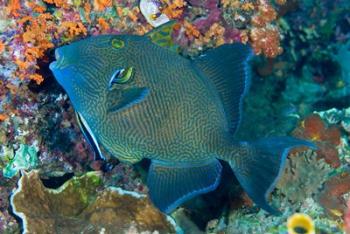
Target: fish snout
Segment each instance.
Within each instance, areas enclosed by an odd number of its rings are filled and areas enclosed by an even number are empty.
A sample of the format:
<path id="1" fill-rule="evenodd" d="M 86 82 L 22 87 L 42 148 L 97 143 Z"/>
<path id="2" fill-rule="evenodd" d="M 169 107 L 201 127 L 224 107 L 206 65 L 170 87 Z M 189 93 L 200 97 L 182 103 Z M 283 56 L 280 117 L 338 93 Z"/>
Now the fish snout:
<path id="1" fill-rule="evenodd" d="M 63 54 L 62 49 L 63 48 L 56 48 L 55 51 L 55 57 L 56 61 L 51 62 L 49 66 L 50 69 L 53 70 L 59 70 L 63 69 L 68 66 L 68 64 Z"/>

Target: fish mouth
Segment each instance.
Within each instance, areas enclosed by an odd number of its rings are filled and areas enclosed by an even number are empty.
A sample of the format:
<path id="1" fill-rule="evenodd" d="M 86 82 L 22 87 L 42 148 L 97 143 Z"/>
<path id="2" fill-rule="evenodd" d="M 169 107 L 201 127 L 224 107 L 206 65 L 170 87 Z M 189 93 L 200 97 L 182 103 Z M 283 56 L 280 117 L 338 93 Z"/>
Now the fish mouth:
<path id="1" fill-rule="evenodd" d="M 49 66 L 50 69 L 53 70 L 63 69 L 69 65 L 66 62 L 66 60 L 60 48 L 56 48 L 58 49 L 55 49 L 55 57 L 56 61 L 51 62 Z"/>

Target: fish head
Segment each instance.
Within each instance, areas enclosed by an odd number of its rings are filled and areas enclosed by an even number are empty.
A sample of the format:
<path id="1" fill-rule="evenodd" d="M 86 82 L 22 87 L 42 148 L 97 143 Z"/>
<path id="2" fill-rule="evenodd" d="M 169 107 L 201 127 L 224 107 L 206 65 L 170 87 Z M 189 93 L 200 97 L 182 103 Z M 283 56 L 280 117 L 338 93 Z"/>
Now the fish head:
<path id="1" fill-rule="evenodd" d="M 146 92 L 144 80 L 139 79 L 135 79 L 135 65 L 133 65 L 137 59 L 135 53 L 135 47 L 139 50 L 142 48 L 142 37 L 138 36 L 122 35 L 102 35 L 95 36 L 60 47 L 55 50 L 55 56 L 56 60 L 50 64 L 50 68 L 53 72 L 55 77 L 59 83 L 66 91 L 74 107 L 80 114 L 87 110 L 87 105 L 90 107 L 95 105 L 110 110 L 117 109 L 128 106 L 131 102 L 139 100 L 143 97 Z"/>

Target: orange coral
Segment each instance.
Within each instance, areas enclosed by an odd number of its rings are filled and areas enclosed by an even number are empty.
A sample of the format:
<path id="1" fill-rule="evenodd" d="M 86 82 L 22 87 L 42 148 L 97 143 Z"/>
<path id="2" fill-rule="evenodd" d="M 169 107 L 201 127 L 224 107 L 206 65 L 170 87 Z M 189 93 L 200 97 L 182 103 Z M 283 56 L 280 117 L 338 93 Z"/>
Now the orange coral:
<path id="1" fill-rule="evenodd" d="M 195 39 L 195 45 L 200 47 L 204 46 L 208 46 L 209 43 L 213 43 L 212 47 L 213 46 L 217 47 L 225 43 L 224 38 L 225 28 L 218 23 L 215 23 L 211 25 L 211 27 L 203 34 L 205 35 L 200 35 L 199 37 Z"/>
<path id="2" fill-rule="evenodd" d="M 1 113 L 0 114 L 0 120 L 1 122 L 6 120 L 7 118 L 8 120 L 8 115 Z"/>
<path id="3" fill-rule="evenodd" d="M 341 143 L 341 136 L 339 128 L 335 126 L 328 127 L 321 118 L 318 114 L 312 114 L 307 117 L 301 122 L 300 126 L 293 131 L 293 135 L 299 138 L 307 139 L 311 140 L 315 142 L 318 148 L 317 153 L 317 158 L 323 158 L 325 161 L 327 163 L 334 168 L 338 168 L 341 164 L 336 146 Z"/>
<path id="4" fill-rule="evenodd" d="M 334 145 L 339 145 L 341 142 L 341 134 L 339 128 L 335 126 L 327 127 L 321 118 L 318 114 L 311 114 L 310 116 L 306 117 L 304 121 L 302 121 L 303 135 L 305 137 L 314 141 L 326 141 Z"/>
<path id="5" fill-rule="evenodd" d="M 346 173 L 345 173 L 334 176 L 330 179 L 324 184 L 324 188 L 319 197 L 319 201 L 321 205 L 325 208 L 329 215 L 333 216 L 337 216 L 338 215 L 334 215 L 339 213 L 341 214 L 345 213 L 346 207 L 346 202 L 344 198 L 343 199 L 343 195 L 349 192 L 350 188 L 350 174 Z"/>
<path id="6" fill-rule="evenodd" d="M 277 15 L 276 11 L 275 10 L 272 6 L 265 3 L 258 6 L 258 12 L 252 19 L 252 25 L 256 27 L 263 27 L 267 24 L 271 22 L 276 19 Z"/>
<path id="7" fill-rule="evenodd" d="M 24 43 L 25 43 L 24 58 L 16 58 L 15 62 L 18 66 L 18 70 L 15 74 L 21 79 L 27 78 L 32 79 L 39 84 L 43 81 L 42 77 L 36 74 L 27 76 L 23 70 L 23 69 L 27 69 L 33 66 L 36 70 L 37 66 L 35 64 L 38 59 L 43 57 L 46 50 L 55 47 L 48 36 L 50 30 L 54 28 L 52 20 L 52 15 L 45 13 L 40 15 L 36 18 L 29 16 L 25 16 L 18 21 L 18 25 L 22 26 L 26 25 L 24 33 L 18 35 L 17 37 L 21 38 Z"/>
<path id="8" fill-rule="evenodd" d="M 0 53 L 2 53 L 5 49 L 5 45 L 1 40 L 0 42 Z"/>
<path id="9" fill-rule="evenodd" d="M 112 5 L 112 0 L 94 0 L 94 9 L 97 11 L 104 11 L 107 7 L 111 7 Z"/>
<path id="10" fill-rule="evenodd" d="M 80 22 L 79 22 L 65 21 L 67 22 L 62 22 L 58 30 L 59 33 L 63 33 L 64 35 L 70 39 L 72 39 L 80 35 L 87 35 L 87 31 L 84 25 Z"/>
<path id="11" fill-rule="evenodd" d="M 39 74 L 33 74 L 29 76 L 29 79 L 34 81 L 38 84 L 41 84 L 43 82 L 44 78 Z"/>
<path id="12" fill-rule="evenodd" d="M 34 12 L 39 13 L 44 13 L 46 11 L 46 7 L 39 5 L 33 2 L 27 2 L 27 3 L 30 9 L 31 8 Z"/>
<path id="13" fill-rule="evenodd" d="M 280 5 L 284 5 L 287 1 L 288 0 L 275 0 L 276 4 Z"/>
<path id="14" fill-rule="evenodd" d="M 67 9 L 69 8 L 69 5 L 67 0 L 42 0 L 45 2 L 50 4 L 54 4 L 57 7 L 61 7 Z"/>
<path id="15" fill-rule="evenodd" d="M 91 21 L 90 17 L 91 9 L 92 8 L 90 2 L 89 4 L 88 2 L 84 4 L 84 8 L 85 16 L 86 20 L 90 23 Z"/>
<path id="16" fill-rule="evenodd" d="M 104 18 L 100 17 L 99 19 L 98 17 L 98 23 L 101 27 L 102 31 L 108 31 L 110 28 L 109 24 L 108 24 Z"/>
<path id="17" fill-rule="evenodd" d="M 322 136 L 321 136 L 323 133 L 325 129 L 325 125 L 323 121 L 319 115 L 315 114 L 311 114 L 311 115 L 307 117 L 303 122 L 302 120 L 302 125 L 304 129 L 304 133 L 305 137 L 314 141 L 318 141 L 321 140 Z"/>
<path id="18" fill-rule="evenodd" d="M 265 0 L 259 0 L 256 7 L 257 12 L 251 19 L 252 28 L 250 30 L 249 38 L 255 53 L 258 54 L 263 54 L 268 57 L 275 57 L 283 52 L 282 48 L 280 46 L 280 33 L 277 27 L 273 26 L 271 23 L 277 18 L 277 14 L 274 8 Z"/>
<path id="19" fill-rule="evenodd" d="M 167 6 L 163 9 L 161 9 L 161 12 L 165 14 L 170 18 L 172 19 L 179 18 L 182 14 L 184 10 L 185 4 L 184 0 L 174 0 L 172 1 L 166 0 L 161 1 Z"/>
<path id="20" fill-rule="evenodd" d="M 187 21 L 184 21 L 185 34 L 190 38 L 194 37 L 195 38 L 199 38 L 200 34 L 199 30 L 197 28 Z"/>
<path id="21" fill-rule="evenodd" d="M 250 34 L 250 38 L 251 44 L 256 54 L 260 54 L 262 53 L 268 57 L 275 57 L 283 52 L 283 50 L 281 46 L 280 45 L 280 36 L 279 32 L 276 27 L 275 29 L 274 27 L 268 28 L 259 28 L 255 27 L 251 29 Z"/>
<path id="22" fill-rule="evenodd" d="M 20 0 L 9 0 L 7 5 L 6 10 L 8 14 L 14 16 L 14 17 L 18 17 L 20 14 L 18 12 L 21 8 Z"/>

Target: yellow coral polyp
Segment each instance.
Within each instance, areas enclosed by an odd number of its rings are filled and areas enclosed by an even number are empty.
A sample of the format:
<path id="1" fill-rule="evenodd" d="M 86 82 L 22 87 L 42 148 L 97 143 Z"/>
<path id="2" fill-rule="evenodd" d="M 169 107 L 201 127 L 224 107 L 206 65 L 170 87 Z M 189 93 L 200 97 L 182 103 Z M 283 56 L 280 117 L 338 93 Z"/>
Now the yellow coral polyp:
<path id="1" fill-rule="evenodd" d="M 290 217 L 289 218 L 287 222 L 287 224 L 288 234 L 315 234 L 315 230 L 314 223 L 310 216 L 306 215 L 308 214 L 298 213 L 296 213 Z"/>
<path id="2" fill-rule="evenodd" d="M 242 4 L 241 8 L 243 9 L 241 10 L 248 11 L 254 10 L 254 8 L 255 8 L 253 4 L 249 2 L 245 2 L 247 3 Z"/>

